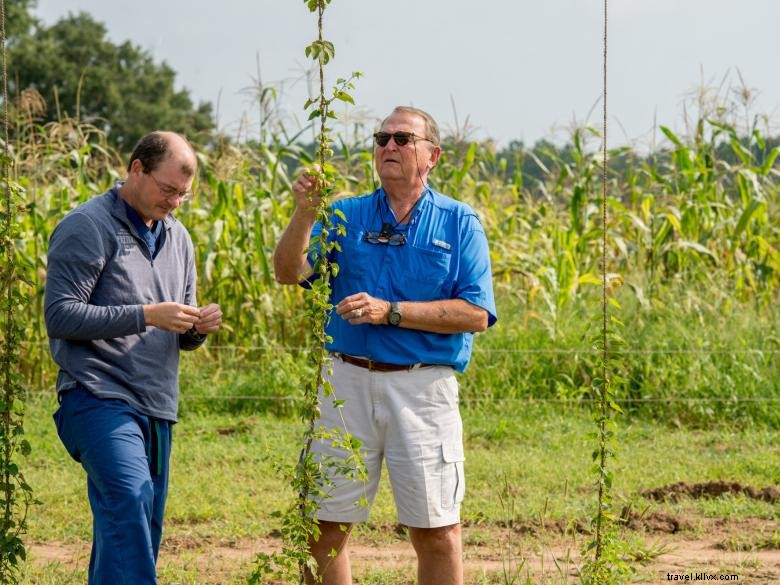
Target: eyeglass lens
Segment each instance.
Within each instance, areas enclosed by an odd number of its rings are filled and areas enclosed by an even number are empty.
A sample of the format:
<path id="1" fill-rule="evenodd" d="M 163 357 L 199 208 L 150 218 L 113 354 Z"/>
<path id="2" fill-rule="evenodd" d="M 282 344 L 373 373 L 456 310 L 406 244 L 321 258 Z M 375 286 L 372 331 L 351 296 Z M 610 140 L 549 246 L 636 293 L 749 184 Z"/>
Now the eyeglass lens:
<path id="1" fill-rule="evenodd" d="M 375 133 L 374 135 L 377 145 L 384 148 L 389 142 L 390 138 L 392 138 L 398 146 L 405 146 L 409 141 L 411 137 L 415 136 L 414 133 L 400 131 L 395 133 L 379 132 Z"/>
<path id="2" fill-rule="evenodd" d="M 387 233 L 384 231 L 379 232 L 367 232 L 363 240 L 371 244 L 377 244 L 395 246 L 403 246 L 406 242 L 406 238 L 405 234 L 397 232 L 393 233 Z"/>

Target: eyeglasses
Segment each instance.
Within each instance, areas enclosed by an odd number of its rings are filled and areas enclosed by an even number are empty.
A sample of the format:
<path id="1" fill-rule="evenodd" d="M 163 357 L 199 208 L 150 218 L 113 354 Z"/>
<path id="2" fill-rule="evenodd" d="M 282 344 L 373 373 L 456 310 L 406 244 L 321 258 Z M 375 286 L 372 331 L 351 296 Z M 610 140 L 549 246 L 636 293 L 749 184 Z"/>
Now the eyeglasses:
<path id="1" fill-rule="evenodd" d="M 368 231 L 364 236 L 363 240 L 368 243 L 373 244 L 396 246 L 401 246 L 406 244 L 406 235 L 403 233 L 395 231 L 393 226 L 388 223 L 384 223 L 380 232 L 374 232 Z"/>
<path id="2" fill-rule="evenodd" d="M 190 191 L 179 191 L 170 185 L 158 181 L 150 172 L 145 174 L 152 178 L 160 191 L 166 199 L 179 199 L 183 201 L 190 197 L 193 193 Z"/>
<path id="3" fill-rule="evenodd" d="M 389 142 L 390 138 L 393 138 L 397 146 L 405 146 L 411 138 L 417 139 L 434 143 L 430 139 L 418 136 L 412 132 L 399 131 L 393 133 L 381 132 L 382 131 L 374 133 L 373 135 L 377 145 L 384 148 Z"/>

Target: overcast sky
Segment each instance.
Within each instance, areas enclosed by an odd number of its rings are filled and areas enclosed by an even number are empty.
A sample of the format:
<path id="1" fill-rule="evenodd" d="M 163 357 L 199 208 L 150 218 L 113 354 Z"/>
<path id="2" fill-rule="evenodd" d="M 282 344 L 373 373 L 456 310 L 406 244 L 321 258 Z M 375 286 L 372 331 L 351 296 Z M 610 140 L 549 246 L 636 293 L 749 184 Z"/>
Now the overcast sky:
<path id="1" fill-rule="evenodd" d="M 561 138 L 573 121 L 600 124 L 602 0 L 339 0 L 335 0 L 325 14 L 325 37 L 336 45 L 336 59 L 326 68 L 330 82 L 358 70 L 364 74 L 354 93 L 358 108 L 350 114 L 353 119 L 367 119 L 368 125 L 398 104 L 412 104 L 429 111 L 449 130 L 469 120 L 475 138 L 494 138 L 501 146 L 514 138 L 530 144 L 541 138 Z M 650 142 L 654 121 L 683 130 L 683 102 L 702 82 L 717 88 L 726 77 L 724 89 L 740 85 L 739 72 L 747 87 L 756 91 L 754 112 L 771 115 L 776 132 L 780 115 L 780 77 L 777 60 L 780 49 L 780 1 L 770 0 L 610 0 L 609 77 L 610 145 L 630 141 L 637 145 Z M 131 2 L 104 0 L 38 0 L 37 15 L 49 25 L 68 12 L 86 11 L 106 24 L 112 41 L 131 40 L 178 71 L 177 84 L 190 90 L 193 99 L 218 103 L 219 127 L 235 135 L 242 126 L 257 133 L 256 107 L 243 89 L 253 84 L 259 59 L 262 82 L 279 87 L 286 116 L 302 118 L 302 107 L 307 95 L 305 46 L 316 37 L 316 20 L 301 0 L 135 0 Z"/>

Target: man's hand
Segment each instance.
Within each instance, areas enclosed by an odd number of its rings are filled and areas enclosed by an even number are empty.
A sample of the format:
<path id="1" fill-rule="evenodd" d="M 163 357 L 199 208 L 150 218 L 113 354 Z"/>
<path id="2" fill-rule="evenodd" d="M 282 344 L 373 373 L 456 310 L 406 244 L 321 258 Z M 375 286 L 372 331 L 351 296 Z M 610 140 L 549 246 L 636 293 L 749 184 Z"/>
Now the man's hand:
<path id="1" fill-rule="evenodd" d="M 163 302 L 160 303 L 143 306 L 145 325 L 151 326 L 175 333 L 184 333 L 198 323 L 202 311 L 196 307 L 186 305 L 173 302 Z"/>
<path id="2" fill-rule="evenodd" d="M 390 302 L 385 300 L 375 298 L 364 292 L 345 297 L 336 307 L 336 313 L 353 325 L 365 324 L 382 325 L 387 324 L 387 318 L 390 311 Z"/>
<path id="3" fill-rule="evenodd" d="M 200 318 L 195 324 L 195 330 L 200 334 L 205 334 L 217 332 L 220 328 L 222 321 L 222 312 L 218 304 L 210 304 L 200 309 Z"/>
<path id="4" fill-rule="evenodd" d="M 320 203 L 320 194 L 317 188 L 317 182 L 316 175 L 320 169 L 319 165 L 313 165 L 311 170 L 305 170 L 292 185 L 292 190 L 295 197 L 296 205 L 296 210 L 313 215 Z"/>

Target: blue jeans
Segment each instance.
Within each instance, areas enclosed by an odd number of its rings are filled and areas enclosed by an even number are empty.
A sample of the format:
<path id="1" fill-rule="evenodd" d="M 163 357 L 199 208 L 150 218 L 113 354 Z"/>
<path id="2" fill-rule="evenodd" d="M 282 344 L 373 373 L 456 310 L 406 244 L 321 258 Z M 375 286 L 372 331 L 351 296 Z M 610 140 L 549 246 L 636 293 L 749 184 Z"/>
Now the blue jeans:
<path id="1" fill-rule="evenodd" d="M 167 493 L 172 431 L 170 422 L 154 419 L 140 413 L 124 401 L 97 398 L 85 389 L 77 388 L 60 393 L 60 407 L 54 415 L 59 436 L 71 456 L 83 465 L 88 477 L 88 495 L 93 516 L 93 541 L 89 570 L 89 585 L 155 585 L 157 581 L 155 567 L 160 545 L 165 504 Z"/>

